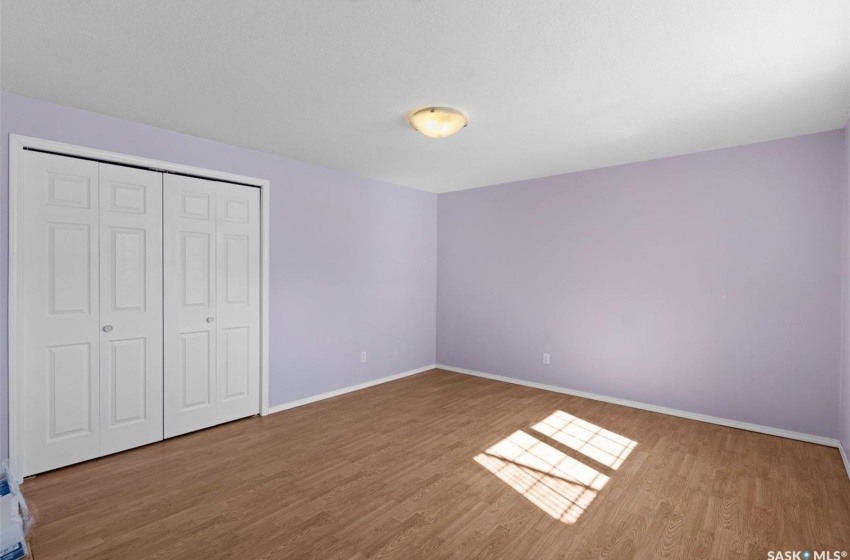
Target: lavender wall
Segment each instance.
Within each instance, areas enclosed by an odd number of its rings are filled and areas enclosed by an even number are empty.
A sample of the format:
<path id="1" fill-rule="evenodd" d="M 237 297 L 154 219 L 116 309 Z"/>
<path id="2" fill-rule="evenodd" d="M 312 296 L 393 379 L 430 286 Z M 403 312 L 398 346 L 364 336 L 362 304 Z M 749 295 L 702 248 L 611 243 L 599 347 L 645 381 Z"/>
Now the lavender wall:
<path id="1" fill-rule="evenodd" d="M 839 437 L 846 452 L 850 454 L 850 121 L 848 121 L 844 130 L 844 171 L 842 187 L 844 192 L 844 224 L 843 237 L 844 245 L 843 312 L 842 363 L 839 420 L 840 424 Z"/>
<path id="2" fill-rule="evenodd" d="M 835 131 L 790 139 L 440 195 L 438 234 L 438 363 L 827 437 L 838 437 L 841 299 L 843 131 Z M 552 366 L 541 365 L 541 352 L 551 352 Z"/>
<path id="3" fill-rule="evenodd" d="M 272 182 L 271 208 L 270 325 L 270 404 L 275 405 L 424 366 L 435 362 L 436 195 L 357 177 L 295 161 L 9 94 L 3 92 L 0 96 L 0 124 L 2 163 L 0 194 L 0 293 L 7 294 L 8 238 L 8 133 L 14 133 L 268 179 Z M 8 455 L 6 300 L 4 296 L 0 318 L 0 459 Z M 360 350 L 369 351 L 368 363 L 360 364 Z"/>

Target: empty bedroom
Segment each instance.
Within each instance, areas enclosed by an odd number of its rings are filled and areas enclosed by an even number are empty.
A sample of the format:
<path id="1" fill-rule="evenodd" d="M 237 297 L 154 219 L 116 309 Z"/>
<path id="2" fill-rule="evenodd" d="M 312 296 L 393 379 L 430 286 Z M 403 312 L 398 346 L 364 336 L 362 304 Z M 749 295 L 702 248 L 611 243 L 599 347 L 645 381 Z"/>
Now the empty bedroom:
<path id="1" fill-rule="evenodd" d="M 843 560 L 850 546 L 850 0 L 471 0 L 316 0 L 305 2 L 194 0 L 0 0 L 0 560 L 569 559 Z"/>

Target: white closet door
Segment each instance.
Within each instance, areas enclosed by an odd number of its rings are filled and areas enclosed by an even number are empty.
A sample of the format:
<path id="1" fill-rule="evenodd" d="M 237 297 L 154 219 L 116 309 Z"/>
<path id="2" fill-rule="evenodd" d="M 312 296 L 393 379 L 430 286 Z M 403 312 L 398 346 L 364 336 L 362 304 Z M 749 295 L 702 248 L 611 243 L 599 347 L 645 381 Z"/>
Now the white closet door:
<path id="1" fill-rule="evenodd" d="M 260 339 L 260 214 L 259 189 L 175 175 L 165 175 L 164 185 L 165 369 L 165 436 L 170 437 L 259 413 Z"/>
<path id="2" fill-rule="evenodd" d="M 163 382 L 162 323 L 162 173 L 106 164 L 100 164 L 99 174 L 100 196 L 100 370 L 101 456 L 147 444 L 163 438 L 162 386 Z"/>
<path id="3" fill-rule="evenodd" d="M 217 423 L 225 422 L 259 413 L 260 345 L 260 189 L 224 183 L 217 183 L 216 190 L 217 215 L 216 219 L 217 271 L 216 315 L 217 345 Z"/>
<path id="4" fill-rule="evenodd" d="M 174 175 L 165 175 L 163 187 L 164 253 L 164 377 L 165 437 L 170 437 L 216 424 L 217 387 L 216 382 L 216 289 L 215 182 Z"/>
<path id="5" fill-rule="evenodd" d="M 23 326 L 22 332 L 23 422 L 23 446 L 22 471 L 25 476 L 93 458 L 100 454 L 99 349 L 99 283 L 98 216 L 99 208 L 98 163 L 90 161 L 29 151 L 24 154 L 24 175 L 23 202 L 26 219 L 23 224 L 22 308 Z"/>

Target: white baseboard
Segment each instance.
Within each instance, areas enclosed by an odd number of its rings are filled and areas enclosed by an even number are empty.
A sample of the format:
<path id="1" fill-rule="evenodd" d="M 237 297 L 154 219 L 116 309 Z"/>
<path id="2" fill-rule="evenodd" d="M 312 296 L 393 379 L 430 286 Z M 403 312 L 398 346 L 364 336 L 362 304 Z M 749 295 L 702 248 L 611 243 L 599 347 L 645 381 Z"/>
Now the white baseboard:
<path id="1" fill-rule="evenodd" d="M 823 437 L 749 423 L 721 418 L 623 399 L 533 382 L 471 370 L 438 364 L 436 368 L 463 374 L 545 390 L 649 411 L 750 431 L 822 445 L 840 448 L 840 442 L 836 439 Z M 848 465 L 846 456 L 844 456 L 845 465 Z M 850 473 L 850 465 L 847 472 Z"/>
<path id="2" fill-rule="evenodd" d="M 849 459 L 846 451 L 841 443 L 839 441 L 838 448 L 840 453 L 846 470 L 849 478 L 850 476 L 850 457 Z"/>
<path id="3" fill-rule="evenodd" d="M 434 369 L 438 366 L 432 364 L 427 366 L 358 384 L 332 391 L 270 407 L 267 414 L 271 414 L 323 400 L 388 382 Z"/>

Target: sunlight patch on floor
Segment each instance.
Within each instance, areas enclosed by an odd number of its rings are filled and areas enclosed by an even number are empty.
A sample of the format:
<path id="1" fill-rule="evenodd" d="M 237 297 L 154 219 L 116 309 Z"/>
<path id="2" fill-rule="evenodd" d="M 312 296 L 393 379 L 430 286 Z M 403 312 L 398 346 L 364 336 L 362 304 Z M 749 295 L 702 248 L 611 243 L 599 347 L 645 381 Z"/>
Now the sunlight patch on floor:
<path id="1" fill-rule="evenodd" d="M 609 477 L 567 455 L 520 429 L 477 456 L 475 460 L 552 517 L 565 523 L 572 524 L 577 520 L 608 481 Z"/>
<path id="2" fill-rule="evenodd" d="M 570 448 L 575 450 L 600 463 L 613 469 L 618 469 L 636 446 L 637 442 L 562 411 L 558 411 L 532 427 L 534 430 Z"/>

